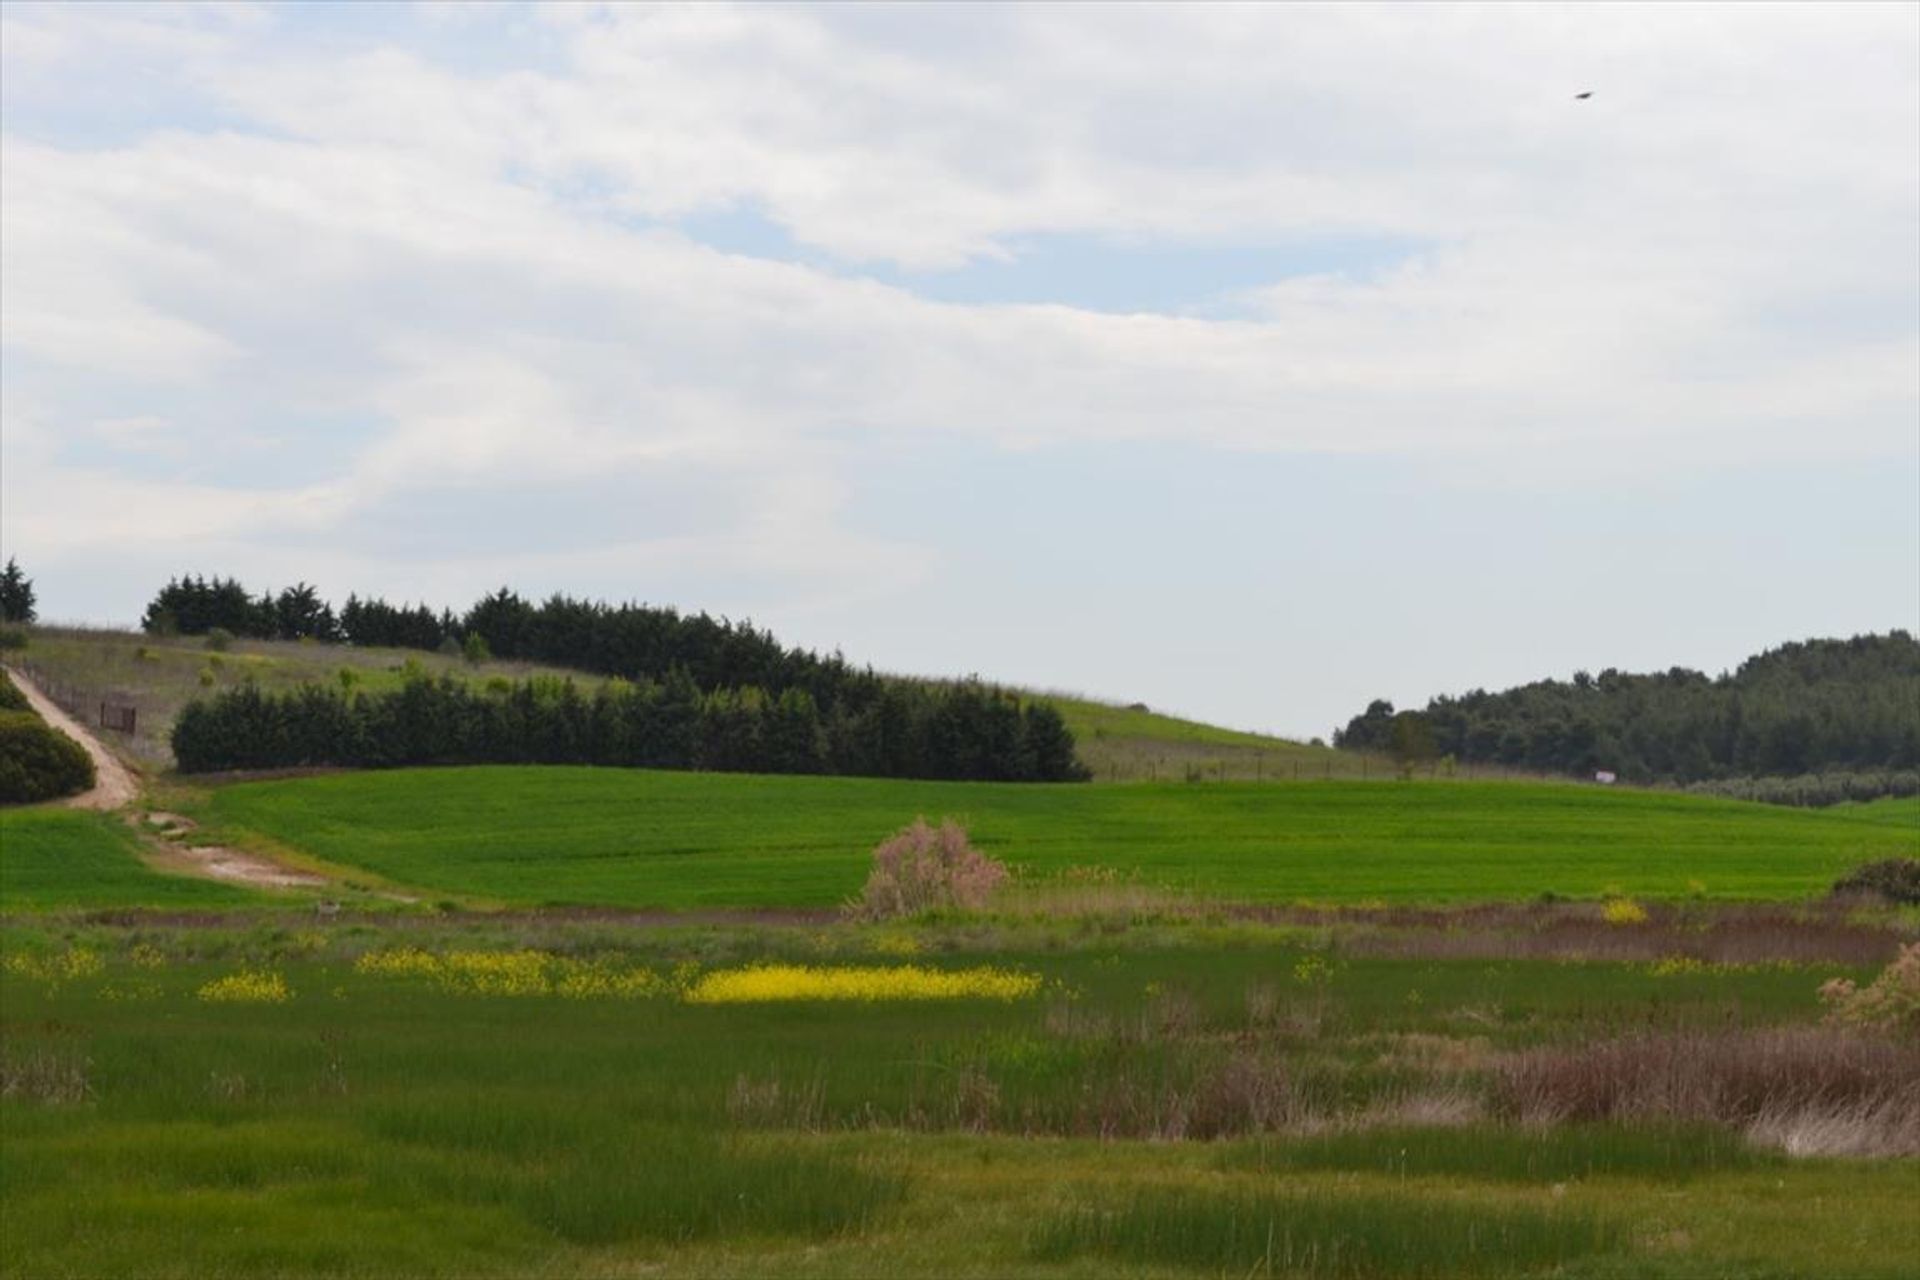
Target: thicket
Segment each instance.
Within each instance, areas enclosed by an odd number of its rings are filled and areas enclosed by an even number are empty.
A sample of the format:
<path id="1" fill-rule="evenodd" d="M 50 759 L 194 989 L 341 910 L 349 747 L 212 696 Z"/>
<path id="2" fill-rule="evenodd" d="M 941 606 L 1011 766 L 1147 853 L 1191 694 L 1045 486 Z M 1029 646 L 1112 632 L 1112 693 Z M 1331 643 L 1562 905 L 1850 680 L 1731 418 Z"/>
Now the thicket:
<path id="1" fill-rule="evenodd" d="M 0 804 L 31 803 L 85 791 L 95 784 L 95 772 L 91 759 L 79 744 L 42 721 L 4 672 L 0 673 Z"/>
<path id="2" fill-rule="evenodd" d="M 653 729 L 654 712 L 631 711 L 640 746 L 595 746 L 591 763 L 647 763 L 656 767 L 992 780 L 1083 780 L 1071 733 L 1054 710 L 971 680 L 948 684 L 890 679 L 850 665 L 843 657 L 787 647 L 753 624 L 631 603 L 615 605 L 554 595 L 537 605 L 505 588 L 481 599 L 462 614 L 350 595 L 337 614 L 306 585 L 253 598 L 236 580 L 190 576 L 170 581 L 147 608 L 146 628 L 201 635 L 219 627 L 240 636 L 338 640 L 361 646 L 401 647 L 570 667 L 629 681 L 604 696 L 645 706 L 698 704 L 698 733 L 680 727 L 677 709 Z M 308 727 L 301 732 L 326 743 L 312 759 L 267 761 L 290 749 L 257 732 L 265 711 L 239 716 L 239 694 L 193 715 L 197 727 L 213 712 L 243 719 L 251 736 L 230 747 L 201 743 L 192 727 L 181 760 L 221 759 L 202 768 L 254 768 L 307 763 L 419 763 L 418 753 L 391 762 L 377 759 L 383 748 Z M 503 759 L 530 762 L 573 762 L 580 754 L 528 726 L 525 739 L 467 737 L 435 748 L 443 762 Z M 474 700 L 476 706 L 520 700 L 553 710 L 524 715 L 529 726 L 554 718 L 573 726 L 574 705 L 596 700 L 537 681 L 516 692 Z M 332 723 L 296 695 L 286 695 L 274 716 Z M 366 717 L 380 716 L 384 698 L 368 696 Z M 458 713 L 475 723 L 496 715 L 490 710 Z"/>
<path id="3" fill-rule="evenodd" d="M 1920 766 L 1920 642 L 1903 630 L 1886 634 L 1789 644 L 1764 652 L 1717 679 L 1682 667 L 1642 676 L 1609 669 L 1595 676 L 1580 671 L 1569 681 L 1546 680 L 1507 690 L 1434 698 L 1423 710 L 1396 712 L 1391 702 L 1376 701 L 1335 736 L 1336 745 L 1363 750 L 1426 750 L 1461 760 L 1577 774 L 1606 769 L 1629 781 L 1694 783 L 1736 779 L 1772 779 L 1771 789 L 1788 803 L 1822 803 L 1906 793 L 1896 790 L 1863 791 L 1873 778 L 1892 788 Z M 1851 775 L 1850 781 L 1788 789 L 1776 781 L 1810 774 Z"/>
<path id="4" fill-rule="evenodd" d="M 1787 777 L 1732 778 L 1689 784 L 1688 791 L 1789 806 L 1816 807 L 1920 794 L 1920 769 L 1849 772 L 1831 771 Z"/>
<path id="5" fill-rule="evenodd" d="M 1074 756 L 1072 737 L 1055 709 L 973 681 L 941 685 L 888 682 L 864 709 L 824 712 L 803 688 L 775 694 L 753 687 L 704 692 L 678 668 L 663 681 L 611 681 L 588 693 L 568 679 L 495 680 L 478 687 L 449 676 L 409 678 L 400 689 L 369 694 L 313 684 L 287 693 L 266 693 L 249 682 L 185 707 L 176 721 L 171 741 L 178 766 L 186 772 L 334 765 L 364 767 L 471 763 L 578 764 L 765 773 L 823 773 L 986 781 L 1065 781 L 1086 777 Z"/>
<path id="6" fill-rule="evenodd" d="M 1893 905 L 1920 906 L 1920 861 L 1912 858 L 1891 858 L 1863 864 L 1835 881 L 1832 892 L 1837 897 L 1874 897 Z"/>

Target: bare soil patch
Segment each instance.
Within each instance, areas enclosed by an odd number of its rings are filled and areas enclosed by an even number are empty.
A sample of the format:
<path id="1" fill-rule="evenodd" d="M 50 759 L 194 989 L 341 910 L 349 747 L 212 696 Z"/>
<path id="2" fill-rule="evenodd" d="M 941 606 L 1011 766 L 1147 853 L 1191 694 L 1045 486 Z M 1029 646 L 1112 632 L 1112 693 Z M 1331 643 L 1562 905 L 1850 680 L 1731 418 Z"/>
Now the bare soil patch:
<path id="1" fill-rule="evenodd" d="M 150 811 L 135 826 L 164 859 L 211 878 L 257 887 L 276 888 L 320 887 L 328 883 L 326 879 L 312 873 L 290 870 L 260 856 L 222 846 L 194 846 L 184 841 L 198 826 L 190 818 L 164 811 Z"/>

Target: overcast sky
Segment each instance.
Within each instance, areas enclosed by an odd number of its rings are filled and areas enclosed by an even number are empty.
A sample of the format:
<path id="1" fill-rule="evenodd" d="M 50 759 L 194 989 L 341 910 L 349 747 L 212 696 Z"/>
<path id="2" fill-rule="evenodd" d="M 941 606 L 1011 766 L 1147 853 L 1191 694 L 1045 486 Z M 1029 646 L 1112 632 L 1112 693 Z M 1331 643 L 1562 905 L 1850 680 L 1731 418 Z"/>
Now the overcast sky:
<path id="1" fill-rule="evenodd" d="M 461 606 L 501 583 L 751 617 L 786 639 L 892 669 L 1078 690 L 1250 728 L 1322 735 L 1364 705 L 1595 668 L 1722 667 L 1783 640 L 1920 625 L 1920 5 L 749 7 L 7 5 L 0 9 L 0 542 L 36 580 L 44 618 L 131 623 L 167 576 L 188 570 Z"/>

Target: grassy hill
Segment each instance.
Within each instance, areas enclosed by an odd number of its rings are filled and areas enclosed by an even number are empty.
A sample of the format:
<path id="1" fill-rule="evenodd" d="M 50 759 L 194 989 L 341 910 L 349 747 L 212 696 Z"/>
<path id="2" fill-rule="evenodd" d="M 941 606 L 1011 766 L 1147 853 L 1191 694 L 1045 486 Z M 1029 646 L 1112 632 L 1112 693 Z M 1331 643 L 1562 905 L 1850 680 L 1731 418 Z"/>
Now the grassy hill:
<path id="1" fill-rule="evenodd" d="M 168 736 L 179 709 L 192 699 L 251 680 L 267 691 L 289 689 L 312 683 L 336 684 L 347 671 L 358 688 L 372 691 L 399 687 L 409 662 L 435 676 L 447 671 L 468 679 L 524 679 L 531 675 L 569 676 L 591 687 L 603 678 L 519 661 L 470 664 L 457 657 L 406 649 L 369 648 L 301 642 L 235 640 L 227 650 L 215 652 L 200 638 L 158 638 L 125 631 L 36 627 L 26 649 L 8 654 L 8 663 L 22 668 L 70 711 L 78 707 L 89 724 L 95 723 L 93 711 L 103 699 L 134 706 L 138 714 L 135 734 L 102 733 L 112 744 L 148 768 L 165 769 L 173 765 Z"/>
<path id="2" fill-rule="evenodd" d="M 859 889 L 872 845 L 917 815 L 966 821 L 980 846 L 1040 877 L 1096 866 L 1156 886 L 1245 902 L 1522 900 L 1548 892 L 1585 898 L 1616 892 L 1656 897 L 1793 898 L 1819 893 L 1843 870 L 1864 861 L 1910 852 L 1913 837 L 1903 828 L 1822 814 L 1677 794 L 1486 783 L 1143 784 L 1126 787 L 972 784 L 558 768 L 459 768 L 347 774 L 226 786 L 210 793 L 201 814 L 228 840 L 264 839 L 433 894 L 497 903 L 667 907 L 838 904 Z"/>
<path id="3" fill-rule="evenodd" d="M 1092 770 L 1095 781 L 1241 781 L 1361 779 L 1393 777 L 1394 766 L 1385 758 L 1220 727 L 1156 712 L 1140 704 L 1122 705 L 1051 693 L 1043 695 L 1058 709 L 1075 736 L 1080 759 Z"/>
<path id="4" fill-rule="evenodd" d="M 292 642 L 237 640 L 224 652 L 213 652 L 201 638 L 156 638 L 123 631 L 42 628 L 34 630 L 29 648 L 12 656 L 66 705 L 89 711 L 105 699 L 133 705 L 138 711 L 137 733 L 115 737 L 116 744 L 149 768 L 166 769 L 173 763 L 167 739 L 174 717 L 189 700 L 251 679 L 269 691 L 311 683 L 335 684 L 347 670 L 358 688 L 374 691 L 398 686 L 409 663 L 436 675 L 447 671 L 463 679 L 523 679 L 530 675 L 569 677 L 586 688 L 597 686 L 605 677 L 567 669 L 519 662 L 467 663 L 453 656 L 410 650 Z M 1093 770 L 1096 781 L 1333 779 L 1390 777 L 1392 764 L 1382 759 L 1194 722 L 1132 706 L 1047 694 L 1074 732 L 1082 760 Z"/>

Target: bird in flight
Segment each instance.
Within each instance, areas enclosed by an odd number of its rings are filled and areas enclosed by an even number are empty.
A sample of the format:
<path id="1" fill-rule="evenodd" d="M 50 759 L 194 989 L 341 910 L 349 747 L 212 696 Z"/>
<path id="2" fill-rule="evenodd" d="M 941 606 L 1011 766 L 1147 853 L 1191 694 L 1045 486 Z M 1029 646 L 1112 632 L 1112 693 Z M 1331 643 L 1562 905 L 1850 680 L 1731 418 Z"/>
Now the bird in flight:
<path id="1" fill-rule="evenodd" d="M 1575 100 L 1585 100 L 1593 97 L 1593 91 L 1585 91 L 1574 94 Z"/>

